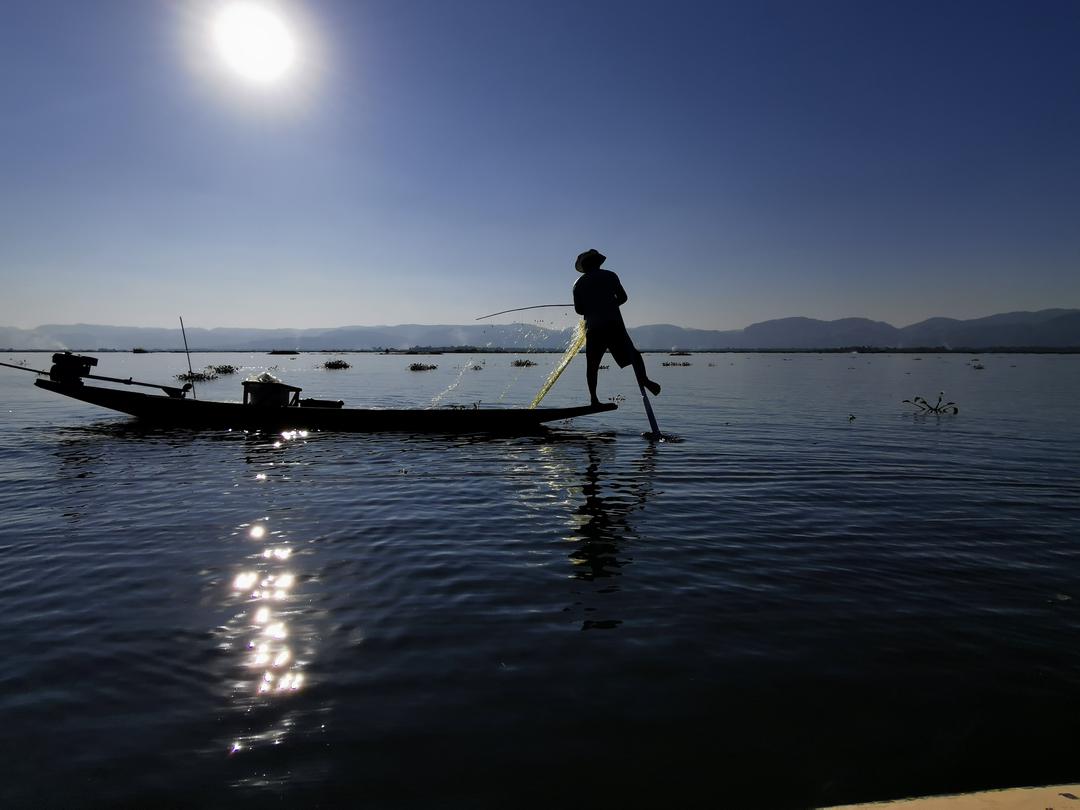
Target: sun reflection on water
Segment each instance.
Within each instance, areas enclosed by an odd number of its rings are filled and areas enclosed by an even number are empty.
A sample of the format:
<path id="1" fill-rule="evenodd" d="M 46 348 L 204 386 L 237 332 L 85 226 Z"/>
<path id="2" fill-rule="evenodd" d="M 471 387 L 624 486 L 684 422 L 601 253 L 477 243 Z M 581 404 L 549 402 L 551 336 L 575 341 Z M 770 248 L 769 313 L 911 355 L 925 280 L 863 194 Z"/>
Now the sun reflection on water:
<path id="1" fill-rule="evenodd" d="M 261 602 L 270 601 L 276 603 L 286 602 L 291 595 L 290 591 L 296 585 L 296 577 L 292 572 L 268 573 L 261 577 L 257 572 L 245 571 L 237 575 L 233 582 L 234 590 L 244 597 L 249 606 L 260 605 L 250 614 L 251 635 L 247 644 L 249 655 L 247 666 L 263 670 L 255 685 L 257 693 L 297 691 L 303 683 L 303 676 L 290 648 L 286 642 L 289 637 L 289 629 L 284 610 L 274 608 Z M 292 662 L 292 668 L 285 669 Z"/>
<path id="2" fill-rule="evenodd" d="M 291 504 L 281 504 L 279 484 L 290 480 L 289 469 L 307 467 L 310 461 L 302 456 L 310 440 L 308 431 L 292 430 L 279 433 L 252 435 L 245 444 L 245 460 L 256 467 L 236 487 L 250 486 L 249 494 L 266 502 L 246 521 L 237 523 L 230 535 L 241 558 L 219 586 L 224 590 L 228 616 L 222 627 L 228 639 L 221 647 L 232 651 L 227 685 L 229 699 L 237 725 L 214 745 L 232 758 L 287 743 L 307 709 L 302 693 L 311 685 L 307 669 L 311 666 L 317 642 L 311 623 L 314 614 L 307 583 L 314 581 L 296 566 L 305 546 L 292 537 L 288 521 L 296 519 Z"/>
<path id="3" fill-rule="evenodd" d="M 291 641 L 290 619 L 296 615 L 298 609 L 292 606 L 302 579 L 293 568 L 285 568 L 291 561 L 293 547 L 282 544 L 259 549 L 245 568 L 234 573 L 228 582 L 232 600 L 237 600 L 239 609 L 231 623 L 243 654 L 240 663 L 246 673 L 237 683 L 236 699 L 246 712 L 295 694 L 305 686 L 305 653 Z M 264 742 L 281 743 L 286 732 L 276 724 L 274 728 L 238 736 L 229 743 L 228 755 L 232 756 Z M 268 517 L 247 525 L 247 536 L 260 541 L 271 536 L 266 526 Z"/>

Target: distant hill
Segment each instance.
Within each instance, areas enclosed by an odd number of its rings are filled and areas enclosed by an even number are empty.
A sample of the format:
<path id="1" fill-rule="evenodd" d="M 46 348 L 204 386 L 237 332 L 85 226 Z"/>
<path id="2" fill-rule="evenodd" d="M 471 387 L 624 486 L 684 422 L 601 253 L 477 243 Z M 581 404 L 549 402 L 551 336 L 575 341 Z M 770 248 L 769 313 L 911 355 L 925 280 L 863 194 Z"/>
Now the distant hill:
<path id="1" fill-rule="evenodd" d="M 630 328 L 635 343 L 643 350 L 791 349 L 796 350 L 854 347 L 883 348 L 1080 348 L 1080 309 L 1049 309 L 1036 312 L 1013 312 L 966 320 L 937 317 L 901 328 L 864 318 L 846 318 L 830 321 L 799 317 L 776 319 L 750 325 L 744 329 L 723 331 L 690 329 L 664 323 Z M 187 329 L 192 351 L 265 351 L 273 349 L 324 350 L 357 350 L 468 346 L 491 349 L 560 350 L 567 345 L 570 330 L 553 330 L 525 324 L 497 325 L 432 325 L 408 324 L 391 326 L 347 326 L 329 329 L 245 329 L 241 328 Z M 129 350 L 138 346 L 150 350 L 179 350 L 183 345 L 179 329 L 168 329 L 77 324 L 73 325 L 45 325 L 29 330 L 0 327 L 0 348 L 11 350 Z"/>

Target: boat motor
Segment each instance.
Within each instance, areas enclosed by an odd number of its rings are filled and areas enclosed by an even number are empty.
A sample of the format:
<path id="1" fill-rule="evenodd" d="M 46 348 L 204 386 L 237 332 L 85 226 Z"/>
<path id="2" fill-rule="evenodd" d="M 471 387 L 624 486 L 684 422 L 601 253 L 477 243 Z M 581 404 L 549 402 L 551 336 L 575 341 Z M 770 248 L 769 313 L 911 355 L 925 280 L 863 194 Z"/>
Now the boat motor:
<path id="1" fill-rule="evenodd" d="M 91 375 L 90 369 L 98 364 L 97 358 L 73 354 L 69 352 L 53 353 L 52 360 L 53 364 L 49 371 L 50 379 L 59 383 L 73 385 L 82 385 L 82 377 Z"/>

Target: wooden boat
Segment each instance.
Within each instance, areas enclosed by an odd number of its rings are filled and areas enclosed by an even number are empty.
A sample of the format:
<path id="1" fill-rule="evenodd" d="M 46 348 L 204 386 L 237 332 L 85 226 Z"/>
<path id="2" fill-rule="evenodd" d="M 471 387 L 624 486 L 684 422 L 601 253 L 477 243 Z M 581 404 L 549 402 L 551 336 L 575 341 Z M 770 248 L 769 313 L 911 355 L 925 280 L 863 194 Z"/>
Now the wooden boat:
<path id="1" fill-rule="evenodd" d="M 540 430 L 544 424 L 617 409 L 615 403 L 565 408 L 450 408 L 412 409 L 344 408 L 341 402 L 299 398 L 301 389 L 276 381 L 245 381 L 243 403 L 197 400 L 186 396 L 191 386 L 179 388 L 95 375 L 88 372 L 97 359 L 64 353 L 53 355 L 54 365 L 49 372 L 2 364 L 50 376 L 34 382 L 38 387 L 85 402 L 133 416 L 150 425 L 275 431 L 297 429 L 357 432 L 395 431 L 449 433 L 528 433 Z M 83 378 L 161 389 L 162 394 L 153 394 L 85 384 Z"/>

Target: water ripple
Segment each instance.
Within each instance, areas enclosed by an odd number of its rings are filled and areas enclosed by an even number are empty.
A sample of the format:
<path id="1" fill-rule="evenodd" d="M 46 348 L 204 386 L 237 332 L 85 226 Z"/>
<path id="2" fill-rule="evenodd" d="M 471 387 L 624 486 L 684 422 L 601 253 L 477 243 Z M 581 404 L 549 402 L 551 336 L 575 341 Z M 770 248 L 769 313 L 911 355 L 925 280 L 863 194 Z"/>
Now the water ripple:
<path id="1" fill-rule="evenodd" d="M 149 430 L 49 398 L 37 389 L 3 389 L 13 416 L 1 450 L 0 631 L 6 662 L 0 676 L 3 752 L 24 778 L 1 789 L 5 806 L 119 805 L 308 803 L 314 795 L 381 806 L 479 806 L 527 793 L 539 807 L 612 795 L 669 804 L 721 781 L 734 799 L 781 807 L 886 796 L 869 776 L 885 761 L 904 761 L 909 771 L 890 782 L 895 793 L 1071 778 L 1069 726 L 1043 723 L 1079 707 L 1080 545 L 1079 430 L 1071 414 L 1080 382 L 1075 358 L 1018 357 L 997 373 L 1000 388 L 959 373 L 963 357 L 916 364 L 909 357 L 767 356 L 696 357 L 693 369 L 664 368 L 657 417 L 684 441 L 661 446 L 641 440 L 642 416 L 628 378 L 609 373 L 601 387 L 628 396 L 620 410 L 538 437 L 273 435 Z M 363 356 L 368 373 L 335 377 L 356 398 L 426 403 L 454 379 L 405 377 L 393 357 Z M 955 419 L 914 417 L 899 404 L 915 385 L 925 392 L 947 387 L 963 408 Z M 491 361 L 484 374 L 460 376 L 450 395 L 494 402 L 517 370 L 498 374 Z M 760 798 L 759 781 L 777 782 L 776 762 L 794 763 L 769 801 Z M 327 384 L 316 368 L 297 372 L 309 390 Z M 1036 762 L 1020 749 L 1035 736 L 1044 742 Z M 574 402 L 560 380 L 550 405 Z M 942 761 L 967 777 L 946 785 Z M 1026 408 L 1033 391 L 1046 407 Z"/>

